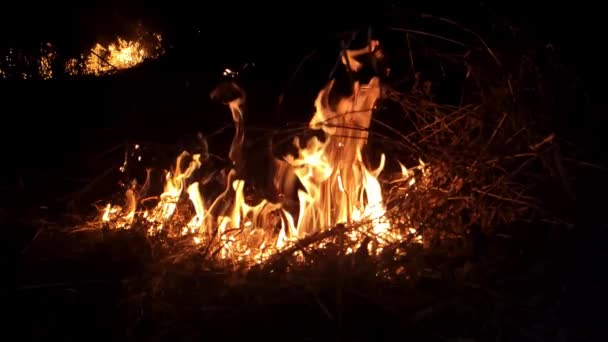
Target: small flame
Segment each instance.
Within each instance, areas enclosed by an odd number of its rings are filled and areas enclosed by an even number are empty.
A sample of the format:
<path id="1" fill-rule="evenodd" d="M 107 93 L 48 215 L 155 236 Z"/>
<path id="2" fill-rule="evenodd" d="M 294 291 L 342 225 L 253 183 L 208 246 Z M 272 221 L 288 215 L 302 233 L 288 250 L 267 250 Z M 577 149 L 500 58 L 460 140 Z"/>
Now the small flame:
<path id="1" fill-rule="evenodd" d="M 187 192 L 191 201 L 194 206 L 196 214 L 190 221 L 188 224 L 188 228 L 189 232 L 194 233 L 200 231 L 203 227 L 203 222 L 205 211 L 202 197 L 199 190 L 199 182 L 194 182 L 187 188 Z"/>
<path id="2" fill-rule="evenodd" d="M 406 166 L 405 166 L 400 162 L 397 163 L 399 164 L 401 171 L 403 179 L 409 177 L 409 172 Z"/>
<path id="3" fill-rule="evenodd" d="M 112 208 L 111 204 L 109 203 L 108 203 L 105 208 L 102 217 L 102 222 L 106 223 L 110 222 L 110 215 Z"/>
<path id="4" fill-rule="evenodd" d="M 65 65 L 65 70 L 68 75 L 77 75 L 81 74 L 98 76 L 110 73 L 119 70 L 131 68 L 141 63 L 147 59 L 156 58 L 163 53 L 162 44 L 162 36 L 158 33 L 153 33 L 148 35 L 142 35 L 133 40 L 129 40 L 118 37 L 116 41 L 107 45 L 103 45 L 99 43 L 95 44 L 88 53 L 82 54 L 77 58 L 68 59 Z M 40 63 L 46 63 L 42 58 Z M 51 57 L 47 55 L 47 59 Z"/>
<path id="5" fill-rule="evenodd" d="M 146 52 L 139 42 L 128 41 L 118 38 L 117 43 L 110 44 L 107 48 L 98 43 L 95 46 L 92 50 L 85 63 L 85 73 L 90 74 L 99 75 L 110 72 L 115 69 L 127 69 L 143 62 Z"/>

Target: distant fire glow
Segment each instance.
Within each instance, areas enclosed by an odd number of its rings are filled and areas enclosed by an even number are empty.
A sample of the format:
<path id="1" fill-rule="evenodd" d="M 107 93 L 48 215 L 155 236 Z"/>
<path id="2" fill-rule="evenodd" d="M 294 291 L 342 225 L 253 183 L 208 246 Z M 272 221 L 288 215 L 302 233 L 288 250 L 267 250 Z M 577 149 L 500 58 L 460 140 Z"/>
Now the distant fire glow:
<path id="1" fill-rule="evenodd" d="M 56 56 L 53 45 L 51 43 L 47 43 L 41 48 L 40 52 L 41 54 L 39 62 L 39 69 L 38 71 L 41 78 L 45 80 L 52 79 L 53 77 L 53 64 L 55 60 Z"/>
<path id="2" fill-rule="evenodd" d="M 156 33 L 151 35 L 152 38 L 140 37 L 136 40 L 127 40 L 119 37 L 117 41 L 106 46 L 99 43 L 96 44 L 86 56 L 82 62 L 77 59 L 68 60 L 66 64 L 66 71 L 70 74 L 74 74 L 78 72 L 78 66 L 82 67 L 82 73 L 92 75 L 101 75 L 124 69 L 131 68 L 141 63 L 146 59 L 151 58 L 157 58 L 162 52 L 162 36 Z"/>
<path id="3" fill-rule="evenodd" d="M 39 50 L 35 52 L 12 48 L 0 52 L 0 79 L 38 79 L 47 80 L 58 78 L 62 74 L 69 76 L 77 76 L 86 75 L 99 76 L 134 67 L 149 59 L 155 59 L 164 53 L 162 36 L 158 33 L 140 33 L 135 38 L 127 39 L 119 37 L 114 42 L 97 43 L 88 50 L 75 57 L 63 56 L 60 50 L 51 42 L 42 43 Z"/>

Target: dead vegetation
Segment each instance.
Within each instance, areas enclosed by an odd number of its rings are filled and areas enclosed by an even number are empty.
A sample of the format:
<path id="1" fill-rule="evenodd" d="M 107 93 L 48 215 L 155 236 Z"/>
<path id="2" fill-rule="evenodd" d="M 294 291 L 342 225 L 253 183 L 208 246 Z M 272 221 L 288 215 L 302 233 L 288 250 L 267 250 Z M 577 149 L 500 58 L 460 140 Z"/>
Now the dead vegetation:
<path id="1" fill-rule="evenodd" d="M 460 55 L 429 54 L 428 44 L 420 57 L 412 47 L 402 63 L 421 64 L 425 58 L 456 71 L 446 77 L 458 77 L 462 95 L 457 103 L 442 103 L 433 79 L 414 69 L 386 81 L 370 132 L 369 150 L 385 149 L 404 162 L 422 161 L 429 167 L 409 171 L 429 173 L 413 186 L 394 166 L 384 185 L 389 219 L 397 224 L 406 217 L 423 233 L 423 245 L 410 236 L 383 249 L 378 256 L 369 255 L 367 247 L 380 238 L 370 232 L 356 252 L 346 255 L 345 250 L 356 247 L 342 237 L 355 227 L 343 224 L 305 238 L 256 267 L 217 263 L 213 246 L 198 248 L 184 239 L 149 238 L 135 228 L 129 231 L 88 230 L 68 233 L 71 245 L 83 245 L 85 241 L 96 241 L 90 251 L 105 249 L 100 258 L 131 260 L 134 273 L 119 277 L 124 285 L 117 323 L 130 336 L 152 340 L 278 336 L 298 340 L 338 338 L 354 340 L 385 339 L 396 337 L 443 341 L 516 340 L 529 341 L 565 338 L 570 332 L 562 326 L 560 309 L 556 304 L 561 283 L 552 280 L 558 271 L 560 259 L 554 259 L 567 237 L 572 218 L 569 208 L 573 199 L 573 182 L 562 154 L 568 153 L 557 127 L 547 120 L 554 108 L 543 104 L 547 90 L 534 60 L 522 53 L 505 55 L 491 49 L 483 42 L 478 49 L 464 44 Z M 39 237 L 32 245 L 33 250 L 55 241 Z"/>

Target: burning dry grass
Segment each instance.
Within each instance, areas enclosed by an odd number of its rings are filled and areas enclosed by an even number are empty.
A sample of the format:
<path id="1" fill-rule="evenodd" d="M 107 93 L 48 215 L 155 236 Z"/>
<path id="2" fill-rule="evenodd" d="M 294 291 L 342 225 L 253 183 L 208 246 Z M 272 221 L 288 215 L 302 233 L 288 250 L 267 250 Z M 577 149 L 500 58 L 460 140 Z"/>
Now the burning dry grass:
<path id="1" fill-rule="evenodd" d="M 148 224 L 134 225 L 130 231 L 104 230 L 108 241 L 132 236 L 139 242 L 147 276 L 129 281 L 131 297 L 126 301 L 128 329 L 134 335 L 142 334 L 143 326 L 154 326 L 164 337 L 181 336 L 187 331 L 207 337 L 265 336 L 269 331 L 304 338 L 327 338 L 327 330 L 344 338 L 380 339 L 406 335 L 411 338 L 446 340 L 446 336 L 501 336 L 506 339 L 531 340 L 555 336 L 559 324 L 557 308 L 537 301 L 556 285 L 533 271 L 539 267 L 554 272 L 556 264 L 540 259 L 530 267 L 524 265 L 520 239 L 529 239 L 534 248 L 544 248 L 540 231 L 554 230 L 543 226 L 539 222 L 566 222 L 567 215 L 558 215 L 546 199 L 556 195 L 555 185 L 568 184 L 560 158 L 556 135 L 533 125 L 530 112 L 495 111 L 494 102 L 511 101 L 495 97 L 491 101 L 457 106 L 437 104 L 422 92 L 400 91 L 388 85 L 377 105 L 377 116 L 387 111 L 402 118 L 401 126 L 389 125 L 375 118 L 369 131 L 371 146 L 379 144 L 389 151 L 402 151 L 392 156 L 410 166 L 388 167 L 380 178 L 386 211 L 383 216 L 391 225 L 389 237 L 374 229 L 373 219 L 341 223 L 315 231 L 278 248 L 270 246 L 262 262 L 251 263 L 233 258 L 219 258 L 225 245 L 212 241 L 201 245 L 193 244 L 191 235 L 171 239 L 166 235 L 147 237 Z M 212 330 L 213 325 L 230 325 L 233 321 L 248 322 L 231 332 Z M 188 210 L 180 222 L 187 223 L 193 212 Z M 303 329 L 301 322 L 313 322 L 314 327 Z M 192 328 L 193 322 L 202 325 L 205 331 Z M 505 97 L 512 99 L 518 96 L 507 92 Z M 515 290 L 520 287 L 528 289 L 523 294 Z M 494 286 L 497 281 L 504 285 L 498 289 Z M 567 186 L 560 193 L 568 194 Z"/>
<path id="2" fill-rule="evenodd" d="M 212 172 L 199 182 L 194 175 L 209 156 L 184 153 L 178 158 L 174 170 L 167 173 L 165 188 L 155 207 L 143 204 L 155 197 L 145 197 L 150 185 L 149 172 L 145 184 L 129 186 L 123 206 L 106 205 L 100 218 L 103 229 L 130 229 L 180 248 L 171 248 L 171 261 L 189 260 L 193 253 L 202 264 L 244 271 L 253 266 L 278 273 L 308 264 L 315 253 L 333 251 L 338 255 L 361 258 L 376 258 L 376 275 L 390 279 L 415 277 L 417 272 L 395 261 L 408 255 L 412 249 L 447 248 L 451 250 L 477 251 L 480 236 L 495 235 L 510 237 L 509 226 L 518 222 L 562 222 L 547 204 L 546 189 L 561 185 L 564 196 L 570 193 L 570 182 L 562 163 L 555 133 L 539 125 L 543 113 L 535 115 L 523 89 L 531 77 L 519 69 L 519 79 L 498 60 L 498 56 L 492 51 L 485 56 L 489 63 L 471 66 L 469 58 L 482 58 L 486 51 L 469 50 L 460 60 L 449 59 L 466 70 L 464 92 L 478 95 L 463 97 L 460 105 L 439 104 L 432 100 L 431 80 L 424 81 L 418 72 L 410 89 L 405 90 L 395 82 L 386 82 L 380 87 L 377 77 L 361 88 L 357 82 L 351 98 L 345 97 L 332 109 L 326 98 L 331 90 L 331 84 L 318 95 L 316 111 L 309 128 L 323 131 L 326 137 L 323 141 L 313 138 L 304 145 L 294 138 L 299 155 L 284 158 L 294 170 L 304 188 L 298 192 L 299 207 L 298 217 L 280 202 L 275 203 L 246 193 L 241 166 L 244 138 L 242 89 L 232 88 L 229 102 L 236 130 L 229 156 L 232 166 L 230 172 Z M 399 165 L 401 169 L 387 168 L 379 178 L 384 166 L 385 154 L 376 171 L 362 151 L 372 149 L 381 144 L 381 152 L 389 151 L 393 165 Z M 213 176 L 222 175 L 225 190 L 214 199 L 204 199 L 200 188 Z M 384 57 L 376 40 L 365 49 L 353 50 L 361 55 L 368 53 L 380 60 Z M 499 81 L 490 84 L 475 78 L 481 68 L 490 74 L 498 74 Z M 398 119 L 398 125 L 385 123 L 375 116 L 387 115 Z M 352 53 L 341 59 L 347 69 L 355 65 Z M 285 173 L 277 173 L 275 185 L 286 182 Z M 374 117 L 370 108 L 375 102 Z"/>
<path id="3" fill-rule="evenodd" d="M 48 42 L 41 44 L 38 50 L 9 48 L 0 60 L 0 79 L 10 80 L 15 79 L 35 79 L 48 80 L 66 77 L 99 76 L 107 75 L 134 67 L 148 60 L 156 59 L 164 54 L 162 35 L 158 33 L 146 32 L 140 27 L 135 33 L 129 34 L 129 38 L 117 37 L 115 41 L 103 43 L 99 42 L 77 57 L 67 58 L 57 47 L 54 43 Z"/>
<path id="4" fill-rule="evenodd" d="M 427 227 L 432 231 L 461 236 L 472 229 L 480 229 L 486 233 L 495 233 L 498 228 L 520 220 L 528 220 L 548 214 L 539 195 L 540 182 L 557 181 L 543 178 L 562 167 L 559 159 L 553 159 L 556 147 L 554 143 L 555 134 L 531 134 L 528 127 L 514 123 L 513 113 L 505 112 L 492 116 L 482 104 L 457 107 L 439 105 L 428 100 L 390 90 L 386 101 L 398 105 L 413 128 L 408 134 L 400 134 L 404 145 L 415 151 L 432 166 L 432 172 L 423 186 L 416 188 L 413 194 L 406 192 L 402 184 L 394 184 L 387 202 L 394 204 L 396 211 L 409 213 L 420 226 Z"/>
<path id="5" fill-rule="evenodd" d="M 118 37 L 116 41 L 106 45 L 98 43 L 86 54 L 82 54 L 79 58 L 72 58 L 66 61 L 65 66 L 66 73 L 72 76 L 83 75 L 93 75 L 97 76 L 109 74 L 120 70 L 132 68 L 147 59 L 155 59 L 164 53 L 162 42 L 162 37 L 159 33 L 141 34 L 141 35 L 132 40 L 125 39 Z"/>
<path id="6" fill-rule="evenodd" d="M 345 331 L 344 322 L 357 322 L 359 315 L 369 322 L 378 311 L 392 317 L 381 325 L 384 332 L 361 328 L 362 334 L 371 337 L 397 334 L 391 326 L 411 329 L 410 336 L 433 336 L 439 340 L 446 331 L 453 336 L 465 336 L 471 332 L 482 335 L 535 338 L 544 338 L 556 323 L 552 321 L 534 329 L 530 311 L 541 310 L 540 315 L 556 315 L 551 309 L 536 307 L 528 302 L 528 294 L 516 298 L 494 290 L 490 286 L 505 269 L 504 260 L 515 262 L 521 249 L 514 240 L 534 223 L 565 221 L 568 215 L 559 215 L 547 200 L 556 195 L 558 185 L 565 197 L 570 192 L 570 181 L 561 160 L 557 134 L 543 126 L 537 111 L 525 97 L 526 78 L 502 77 L 492 87 L 475 78 L 479 70 L 463 62 L 462 68 L 471 68 L 472 95 L 458 105 L 444 105 L 432 100 L 429 82 L 422 86 L 418 75 L 413 86 L 405 90 L 394 82 L 387 82 L 382 88 L 371 123 L 364 130 L 370 150 L 379 145 L 394 161 L 378 178 L 382 196 L 382 217 L 356 218 L 351 210 L 346 216 L 317 221 L 325 224 L 280 240 L 280 231 L 288 232 L 286 213 L 275 210 L 275 220 L 259 240 L 252 234 L 242 251 L 227 250 L 247 233 L 248 216 L 231 215 L 244 224 L 201 231 L 205 217 L 198 216 L 202 211 L 192 199 L 196 195 L 183 182 L 195 171 L 181 166 L 200 162 L 199 157 L 186 156 L 188 163 L 178 163 L 165 188 L 166 204 L 139 210 L 136 202 L 148 200 L 135 196 L 146 186 L 127 189 L 127 201 L 123 207 L 108 206 L 92 234 L 100 233 L 110 246 L 118 240 L 131 242 L 129 254 L 139 259 L 143 275 L 127 281 L 127 328 L 135 335 L 142 326 L 151 325 L 165 337 L 192 329 L 192 322 L 202 322 L 209 330 L 213 324 L 227 324 L 234 319 L 251 323 L 240 328 L 260 331 L 259 320 L 276 320 L 292 333 L 302 318 L 314 316 L 342 336 L 357 336 L 357 329 Z M 237 130 L 230 156 L 234 166 L 239 163 L 241 111 L 231 104 Z M 471 316 L 467 323 L 444 324 L 442 332 L 431 331 L 436 318 L 448 315 L 451 319 L 438 318 L 444 323 L 462 314 Z M 224 183 L 246 203 L 259 203 L 259 198 L 249 198 L 229 175 Z M 364 148 L 359 145 L 350 156 L 366 171 L 372 170 L 367 159 L 358 155 Z M 520 272 L 506 273 L 500 276 L 503 282 L 529 277 Z M 324 132 L 330 135 L 341 128 L 349 134 L 353 127 L 334 125 Z M 296 305 L 295 316 L 285 318 L 284 304 Z M 507 67 L 480 63 L 479 68 L 496 72 Z M 397 118 L 398 124 L 381 122 L 383 112 Z M 197 228 L 196 234 L 180 234 L 192 221 Z M 350 187 L 338 177 L 332 191 Z M 149 220 L 156 215 L 166 216 L 170 212 L 171 221 Z M 503 56 L 493 53 L 486 56 L 491 62 Z M 489 302 L 495 303 L 473 307 L 472 302 Z M 172 188 L 180 188 L 172 197 L 166 195 Z M 523 330 L 506 333 L 510 325 Z M 387 221 L 391 229 L 377 229 Z M 369 192 L 361 204 L 370 204 Z M 297 230 L 301 218 L 290 226 Z M 218 336 L 229 336 L 231 332 L 221 331 Z M 539 289 L 537 284 L 529 287 L 531 292 Z M 214 332 L 197 332 L 207 337 Z"/>
<path id="7" fill-rule="evenodd" d="M 509 225 L 519 222 L 529 222 L 543 220 L 555 223 L 559 220 L 543 202 L 542 192 L 547 185 L 563 182 L 563 168 L 552 133 L 546 136 L 532 133 L 533 127 L 517 125 L 515 114 L 504 112 L 492 117 L 483 104 L 458 106 L 439 105 L 420 95 L 408 94 L 386 87 L 384 98 L 379 101 L 377 112 L 390 111 L 392 115 L 400 113 L 411 130 L 406 135 L 375 119 L 379 129 L 390 128 L 388 133 L 370 131 L 372 143 L 375 137 L 385 148 L 402 151 L 403 161 L 418 155 L 417 165 L 409 168 L 399 163 L 400 170 L 387 170 L 382 178 L 382 215 L 368 213 L 332 224 L 330 220 L 304 234 L 296 233 L 300 228 L 288 212 L 281 209 L 281 203 L 269 205 L 270 211 L 264 211 L 265 202 L 254 194 L 245 195 L 243 184 L 230 182 L 234 175 L 227 177 L 228 191 L 236 191 L 227 200 L 237 209 L 222 209 L 232 213 L 244 225 L 231 227 L 221 215 L 217 222 L 220 229 L 200 232 L 207 214 L 206 203 L 194 201 L 200 196 L 197 182 L 187 188 L 188 196 L 180 196 L 186 185 L 182 183 L 192 175 L 200 158 L 183 154 L 178 160 L 178 165 L 189 165 L 187 169 L 176 168 L 157 206 L 138 209 L 137 188 L 128 188 L 125 207 L 107 205 L 103 210 L 102 227 L 139 230 L 148 235 L 160 235 L 159 239 L 178 239 L 181 250 L 175 250 L 174 260 L 188 259 L 188 254 L 194 251 L 209 262 L 243 270 L 260 263 L 276 264 L 277 259 L 294 258 L 293 262 L 306 264 L 307 256 L 317 249 L 336 249 L 344 255 L 363 255 L 396 260 L 416 245 L 436 248 L 443 243 L 453 246 L 467 246 L 480 234 L 510 236 Z M 404 271 L 405 267 L 397 267 L 389 272 L 391 278 Z M 345 188 L 339 175 L 335 191 Z M 241 247 L 231 250 L 230 246 L 243 240 Z M 269 224 L 260 230 L 255 229 L 261 224 Z M 246 203 L 263 203 L 251 207 Z M 237 136 L 238 149 L 242 141 Z M 148 189 L 148 181 L 141 188 Z M 186 164 L 181 158 L 189 158 Z"/>

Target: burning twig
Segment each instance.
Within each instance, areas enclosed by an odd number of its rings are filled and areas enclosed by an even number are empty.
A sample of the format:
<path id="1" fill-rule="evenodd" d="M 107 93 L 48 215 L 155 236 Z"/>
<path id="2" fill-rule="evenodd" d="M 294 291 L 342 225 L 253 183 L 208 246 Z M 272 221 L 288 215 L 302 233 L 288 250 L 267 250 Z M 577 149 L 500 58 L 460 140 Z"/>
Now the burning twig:
<path id="1" fill-rule="evenodd" d="M 100 60 L 109 66 L 115 71 L 119 70 L 119 69 L 109 62 L 104 58 L 98 54 L 98 53 L 93 50 L 95 49 L 90 49 L 90 52 Z"/>
<path id="2" fill-rule="evenodd" d="M 339 225 L 335 227 L 296 241 L 293 246 L 277 253 L 272 259 L 281 259 L 287 256 L 293 255 L 296 251 L 303 251 L 311 245 L 315 244 L 328 238 L 333 237 L 339 234 L 344 233 L 345 229 L 345 225 Z M 277 261 L 270 260 L 268 263 L 268 267 Z"/>

